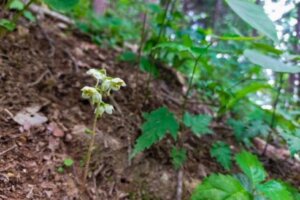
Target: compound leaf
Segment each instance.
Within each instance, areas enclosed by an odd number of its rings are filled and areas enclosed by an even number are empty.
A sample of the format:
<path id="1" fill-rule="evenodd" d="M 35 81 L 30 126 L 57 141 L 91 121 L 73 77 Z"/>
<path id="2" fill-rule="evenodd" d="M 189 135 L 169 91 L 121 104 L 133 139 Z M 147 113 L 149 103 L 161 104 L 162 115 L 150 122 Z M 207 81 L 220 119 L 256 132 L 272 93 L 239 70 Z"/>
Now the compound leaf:
<path id="1" fill-rule="evenodd" d="M 169 111 L 166 107 L 162 107 L 156 110 L 155 110 L 150 113 L 146 114 L 144 114 L 144 117 L 146 121 L 142 126 L 142 134 L 137 140 L 130 158 L 132 158 L 138 154 L 139 153 L 150 147 L 155 143 L 159 141 L 165 137 L 167 133 L 170 133 L 173 138 L 177 140 L 177 134 L 179 129 L 179 125 L 175 118 L 173 113 Z"/>
<path id="2" fill-rule="evenodd" d="M 285 132 L 280 135 L 286 140 L 286 141 L 289 147 L 289 149 L 291 153 L 292 156 L 296 155 L 295 154 L 300 152 L 300 129 L 297 129 L 295 133 L 296 134 L 288 133 Z"/>
<path id="3" fill-rule="evenodd" d="M 255 155 L 245 151 L 242 152 L 236 155 L 236 161 L 239 166 L 246 175 L 247 175 L 254 185 L 255 185 L 265 180 L 267 174 L 262 164 Z"/>
<path id="4" fill-rule="evenodd" d="M 213 133 L 211 129 L 209 127 L 212 117 L 208 115 L 196 115 L 196 116 L 189 114 L 191 113 L 186 112 L 184 115 L 183 120 L 183 122 L 187 127 L 191 128 L 192 132 L 197 136 L 200 136 L 206 134 L 211 134 Z"/>
<path id="5" fill-rule="evenodd" d="M 258 190 L 264 194 L 268 199 L 273 200 L 292 200 L 294 199 L 292 195 L 284 185 L 278 181 L 272 180 L 265 183 L 261 184 L 257 186 Z"/>
<path id="6" fill-rule="evenodd" d="M 210 153 L 212 157 L 216 158 L 216 159 L 226 170 L 230 170 L 232 166 L 232 159 L 231 161 L 232 152 L 228 144 L 227 144 L 223 142 L 219 141 L 215 143 L 214 143 L 211 148 Z"/>
<path id="7" fill-rule="evenodd" d="M 187 158 L 187 153 L 186 149 L 178 149 L 174 147 L 171 152 L 172 161 L 173 165 L 176 170 L 182 167 L 185 162 Z"/>
<path id="8" fill-rule="evenodd" d="M 251 198 L 250 194 L 245 190 L 238 180 L 233 177 L 228 175 L 214 174 L 204 180 L 203 183 L 197 186 L 192 195 L 191 200 L 250 200 Z"/>

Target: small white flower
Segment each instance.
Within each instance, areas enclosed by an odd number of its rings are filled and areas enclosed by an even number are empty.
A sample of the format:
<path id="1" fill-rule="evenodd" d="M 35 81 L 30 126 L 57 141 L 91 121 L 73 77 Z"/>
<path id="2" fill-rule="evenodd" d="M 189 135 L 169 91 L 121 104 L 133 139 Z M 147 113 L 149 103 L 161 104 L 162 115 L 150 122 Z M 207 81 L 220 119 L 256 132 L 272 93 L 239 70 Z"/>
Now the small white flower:
<path id="1" fill-rule="evenodd" d="M 105 112 L 108 114 L 112 114 L 113 110 L 114 110 L 113 106 L 109 104 L 105 104 L 104 109 L 105 107 Z"/>
<path id="2" fill-rule="evenodd" d="M 107 91 L 108 93 L 112 90 L 117 91 L 121 88 L 119 87 L 125 87 L 126 85 L 124 81 L 122 79 L 118 78 L 106 78 L 103 82 L 101 86 L 101 88 L 103 91 Z"/>
<path id="3" fill-rule="evenodd" d="M 97 106 L 95 110 L 95 113 L 97 117 L 102 116 L 104 112 L 108 114 L 112 114 L 113 110 L 114 109 L 112 105 L 108 104 L 102 102 L 102 103 Z"/>
<path id="4" fill-rule="evenodd" d="M 99 103 L 103 102 L 102 101 L 102 96 L 98 91 L 97 89 L 93 87 L 85 86 L 85 87 L 81 89 L 82 93 L 82 96 L 83 98 L 91 100 L 92 104 Z"/>
<path id="5" fill-rule="evenodd" d="M 91 69 L 87 71 L 87 74 L 92 76 L 99 81 L 101 81 L 105 79 L 106 77 L 106 71 L 103 69 L 99 70 L 95 69 Z"/>

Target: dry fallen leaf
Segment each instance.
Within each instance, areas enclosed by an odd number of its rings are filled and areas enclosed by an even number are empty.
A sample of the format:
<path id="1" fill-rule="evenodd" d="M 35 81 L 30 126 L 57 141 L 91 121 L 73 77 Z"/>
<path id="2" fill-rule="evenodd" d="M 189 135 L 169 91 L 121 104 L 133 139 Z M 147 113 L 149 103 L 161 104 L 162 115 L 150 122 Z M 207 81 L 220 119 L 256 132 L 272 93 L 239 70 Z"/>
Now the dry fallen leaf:
<path id="1" fill-rule="evenodd" d="M 47 128 L 54 136 L 59 137 L 63 137 L 64 135 L 63 129 L 62 131 L 55 122 L 51 122 L 47 127 Z"/>
<path id="2" fill-rule="evenodd" d="M 39 106 L 32 106 L 24 109 L 17 113 L 13 118 L 14 121 L 23 126 L 25 130 L 31 129 L 29 128 L 31 127 L 38 126 L 48 121 L 47 117 L 46 117 L 42 114 L 37 112 L 39 111 L 41 107 Z"/>

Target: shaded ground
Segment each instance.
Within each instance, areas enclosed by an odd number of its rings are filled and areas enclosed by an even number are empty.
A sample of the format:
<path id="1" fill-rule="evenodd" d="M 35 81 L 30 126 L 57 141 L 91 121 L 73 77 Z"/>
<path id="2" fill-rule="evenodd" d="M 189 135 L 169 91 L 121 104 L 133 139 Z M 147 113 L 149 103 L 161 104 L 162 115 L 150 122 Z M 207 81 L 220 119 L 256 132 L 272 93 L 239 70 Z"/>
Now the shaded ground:
<path id="1" fill-rule="evenodd" d="M 124 79 L 128 86 L 114 95 L 113 99 L 107 99 L 117 108 L 115 113 L 100 120 L 98 126 L 97 146 L 93 158 L 89 182 L 90 198 L 99 199 L 173 199 L 176 186 L 176 174 L 168 158 L 173 141 L 169 138 L 139 156 L 130 163 L 128 159 L 128 153 L 136 138 L 140 133 L 139 127 L 142 121 L 142 112 L 146 112 L 163 105 L 167 106 L 176 113 L 180 112 L 181 92 L 181 86 L 172 76 L 166 79 L 167 71 L 162 73 L 162 78 L 151 82 L 150 96 L 146 98 L 147 94 L 146 83 L 148 76 L 129 64 L 118 62 L 118 51 L 100 49 L 82 36 L 74 35 L 69 31 L 59 29 L 57 24 L 49 21 L 41 27 L 35 26 L 19 26 L 17 31 L 1 39 L 0 50 L 0 178 L 0 199 L 79 199 L 79 185 L 82 169 L 80 165 L 87 147 L 89 136 L 84 133 L 85 128 L 91 126 L 92 120 L 92 109 L 87 101 L 80 99 L 80 89 L 86 85 L 91 85 L 93 80 L 84 73 L 90 68 L 105 68 L 109 74 Z M 184 182 L 184 195 L 187 200 L 194 186 L 210 173 L 217 172 L 224 172 L 209 155 L 209 148 L 211 143 L 219 139 L 225 140 L 230 143 L 235 151 L 239 148 L 234 142 L 228 129 L 223 127 L 222 123 L 214 124 L 215 134 L 198 139 L 186 132 L 184 145 L 189 151 L 189 160 L 185 167 Z M 25 108 L 37 108 L 38 112 L 48 118 L 47 122 L 37 127 L 22 127 L 11 118 Z M 300 182 L 299 172 L 290 171 L 288 164 L 271 161 L 267 160 L 266 165 L 273 178 L 282 178 L 299 186 Z M 196 103 L 188 105 L 192 113 L 211 113 L 209 107 Z M 73 158 L 75 162 L 74 166 L 61 173 L 57 171 L 65 158 Z"/>

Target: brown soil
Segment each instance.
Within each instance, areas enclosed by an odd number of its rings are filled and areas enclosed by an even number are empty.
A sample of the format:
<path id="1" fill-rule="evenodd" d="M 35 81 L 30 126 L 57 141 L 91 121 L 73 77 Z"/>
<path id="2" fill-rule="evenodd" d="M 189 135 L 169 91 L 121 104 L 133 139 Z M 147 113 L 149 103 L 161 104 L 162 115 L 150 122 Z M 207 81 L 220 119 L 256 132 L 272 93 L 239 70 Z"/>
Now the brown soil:
<path id="1" fill-rule="evenodd" d="M 118 61 L 118 51 L 109 49 L 102 49 L 91 43 L 84 37 L 67 30 L 60 30 L 57 23 L 48 21 L 41 27 L 34 25 L 19 26 L 17 31 L 10 34 L 1 39 L 0 50 L 0 157 L 0 199 L 66 199 L 80 199 L 80 179 L 82 171 L 81 163 L 84 158 L 90 136 L 84 133 L 85 128 L 91 127 L 93 110 L 87 101 L 82 99 L 80 89 L 84 86 L 93 84 L 92 79 L 84 73 L 90 68 L 105 68 L 110 75 L 119 77 L 125 80 L 127 86 L 108 100 L 118 108 L 113 115 L 107 115 L 100 120 L 98 124 L 97 148 L 94 153 L 88 185 L 89 194 L 86 199 L 174 199 L 176 180 L 176 173 L 173 169 L 169 159 L 169 152 L 173 143 L 171 138 L 165 139 L 157 145 L 136 158 L 130 163 L 128 159 L 128 153 L 136 138 L 140 133 L 140 126 L 142 122 L 142 112 L 147 112 L 162 106 L 166 106 L 176 113 L 180 113 L 180 105 L 182 93 L 180 84 L 165 78 L 163 71 L 160 79 L 152 81 L 148 99 L 146 83 L 148 76 L 140 71 L 134 66 Z M 184 198 L 188 199 L 193 188 L 206 176 L 212 173 L 226 173 L 209 155 L 210 144 L 217 140 L 224 140 L 230 143 L 235 151 L 240 148 L 233 139 L 228 129 L 223 129 L 223 124 L 215 123 L 215 134 L 206 136 L 199 139 L 187 132 L 183 133 L 184 137 L 184 145 L 188 150 L 189 160 L 184 168 Z M 40 106 L 39 112 L 46 116 L 48 121 L 41 126 L 28 128 L 18 125 L 12 118 L 21 110 L 33 106 Z M 286 163 L 271 161 L 263 158 L 272 178 L 281 178 L 292 183 L 296 186 L 300 185 L 299 172 L 289 171 L 290 166 Z M 190 104 L 189 108 L 191 112 L 196 113 L 210 112 L 209 107 L 199 104 Z M 65 158 L 72 158 L 76 163 L 70 168 L 65 169 L 62 174 L 57 171 Z"/>

